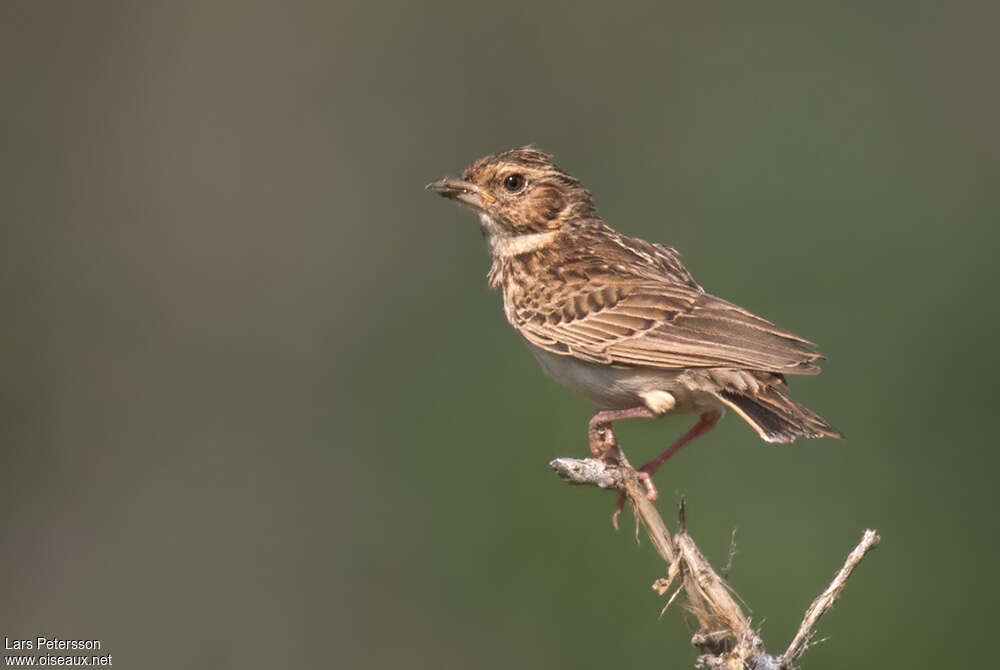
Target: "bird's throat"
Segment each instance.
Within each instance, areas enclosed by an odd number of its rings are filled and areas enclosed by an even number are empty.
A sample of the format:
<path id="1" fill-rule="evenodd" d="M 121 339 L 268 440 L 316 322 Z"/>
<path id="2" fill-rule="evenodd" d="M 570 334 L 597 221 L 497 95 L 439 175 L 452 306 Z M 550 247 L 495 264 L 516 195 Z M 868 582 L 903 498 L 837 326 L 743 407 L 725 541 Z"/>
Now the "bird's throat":
<path id="1" fill-rule="evenodd" d="M 485 214 L 480 214 L 480 222 L 488 237 L 491 250 L 494 257 L 508 258 L 535 251 L 547 246 L 553 242 L 557 236 L 559 231 L 550 231 L 520 234 L 513 233 L 496 223 L 492 218 Z"/>

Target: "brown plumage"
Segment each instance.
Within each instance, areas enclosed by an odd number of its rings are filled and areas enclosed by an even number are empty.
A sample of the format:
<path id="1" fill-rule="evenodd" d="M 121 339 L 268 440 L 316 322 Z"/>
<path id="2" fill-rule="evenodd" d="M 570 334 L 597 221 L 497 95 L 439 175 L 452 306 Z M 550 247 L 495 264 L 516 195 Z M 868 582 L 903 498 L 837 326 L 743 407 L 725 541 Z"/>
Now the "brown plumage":
<path id="1" fill-rule="evenodd" d="M 559 381 L 586 393 L 603 409 L 591 422 L 591 447 L 598 453 L 603 448 L 595 434 L 616 418 L 660 415 L 668 411 L 700 413 L 699 434 L 712 426 L 725 406 L 737 411 L 766 441 L 789 442 L 798 437 L 841 437 L 839 432 L 810 410 L 785 396 L 785 375 L 818 375 L 816 345 L 760 317 L 706 292 L 683 266 L 677 250 L 617 233 L 598 216 L 589 192 L 574 178 L 554 164 L 551 156 L 529 146 L 481 158 L 464 171 L 461 179 L 445 178 L 428 187 L 475 210 L 490 241 L 493 261 L 489 276 L 490 286 L 501 289 L 508 322 L 524 337 L 545 371 Z"/>

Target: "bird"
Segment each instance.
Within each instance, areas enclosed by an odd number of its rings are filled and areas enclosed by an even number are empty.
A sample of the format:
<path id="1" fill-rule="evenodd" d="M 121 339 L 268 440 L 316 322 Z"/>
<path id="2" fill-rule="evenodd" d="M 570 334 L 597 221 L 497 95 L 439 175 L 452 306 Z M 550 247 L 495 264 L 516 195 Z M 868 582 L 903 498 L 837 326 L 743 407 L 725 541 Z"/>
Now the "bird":
<path id="1" fill-rule="evenodd" d="M 545 374 L 588 397 L 597 407 L 588 424 L 588 440 L 592 456 L 613 461 L 618 450 L 611 424 L 624 419 L 661 417 L 667 414 L 697 414 L 696 424 L 660 454 L 637 470 L 652 500 L 658 496 L 651 477 L 678 450 L 715 427 L 727 408 L 737 414 L 766 442 L 787 443 L 799 438 L 843 438 L 842 433 L 787 394 L 787 375 L 818 375 L 822 356 L 811 342 L 703 289 L 683 264 L 676 249 L 616 232 L 598 213 L 590 192 L 574 177 L 554 163 L 554 156 L 529 145 L 478 158 L 458 176 L 446 176 L 425 187 L 474 211 L 492 252 L 488 286 L 501 292 L 506 319 L 523 338 Z"/>

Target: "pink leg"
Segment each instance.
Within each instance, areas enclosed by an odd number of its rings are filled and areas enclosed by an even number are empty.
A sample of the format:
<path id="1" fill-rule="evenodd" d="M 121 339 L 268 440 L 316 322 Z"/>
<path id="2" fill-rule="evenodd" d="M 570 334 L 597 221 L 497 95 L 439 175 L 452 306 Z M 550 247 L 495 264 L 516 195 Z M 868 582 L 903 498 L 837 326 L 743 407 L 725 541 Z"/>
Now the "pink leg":
<path id="1" fill-rule="evenodd" d="M 611 451 L 617 446 L 611 427 L 612 421 L 635 418 L 655 418 L 656 414 L 644 406 L 621 410 L 605 410 L 597 412 L 589 421 L 588 431 L 590 450 L 595 457 L 602 458 L 609 456 Z"/>
<path id="2" fill-rule="evenodd" d="M 655 501 L 658 497 L 658 492 L 650 477 L 672 456 L 683 447 L 698 437 L 712 430 L 721 418 L 723 412 L 716 410 L 701 414 L 700 421 L 656 458 L 643 466 L 636 473 L 646 486 L 648 498 Z M 614 527 L 618 529 L 618 521 L 624 508 L 625 496 L 623 491 L 619 496 L 616 509 L 613 515 L 612 520 Z"/>
<path id="3" fill-rule="evenodd" d="M 657 457 L 640 468 L 641 472 L 652 475 L 673 455 L 683 447 L 698 437 L 712 430 L 716 425 L 721 417 L 721 412 L 717 410 L 702 413 L 699 421 L 687 432 Z"/>

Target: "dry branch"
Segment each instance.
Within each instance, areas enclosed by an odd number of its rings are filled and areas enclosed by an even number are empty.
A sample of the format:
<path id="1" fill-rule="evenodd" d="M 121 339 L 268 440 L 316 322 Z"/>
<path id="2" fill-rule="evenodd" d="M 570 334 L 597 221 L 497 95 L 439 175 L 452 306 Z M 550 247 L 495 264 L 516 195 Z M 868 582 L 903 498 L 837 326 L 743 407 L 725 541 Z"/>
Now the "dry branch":
<path id="1" fill-rule="evenodd" d="M 808 608 L 796 635 L 785 652 L 781 656 L 781 668 L 791 668 L 794 661 L 798 659 L 808 647 L 813 633 L 813 628 L 823 614 L 831 608 L 843 589 L 851 573 L 867 552 L 880 542 L 880 536 L 873 530 L 866 530 L 860 542 L 848 556 L 843 566 L 827 588 Z"/>
<path id="2" fill-rule="evenodd" d="M 652 587 L 663 596 L 674 589 L 664 610 L 683 592 L 687 607 L 700 624 L 690 642 L 703 652 L 695 667 L 731 670 L 790 670 L 795 662 L 809 646 L 816 622 L 833 605 L 854 568 L 869 550 L 878 544 L 880 538 L 875 531 L 866 530 L 861 542 L 851 553 L 831 584 L 809 607 L 797 633 L 786 651 L 777 657 L 768 654 L 762 640 L 733 596 L 730 588 L 709 564 L 686 529 L 683 502 L 680 508 L 679 531 L 671 535 L 634 470 L 620 450 L 617 464 L 595 459 L 555 459 L 549 464 L 561 477 L 574 484 L 586 484 L 623 492 L 655 548 L 667 565 L 667 577 L 656 580 Z"/>

